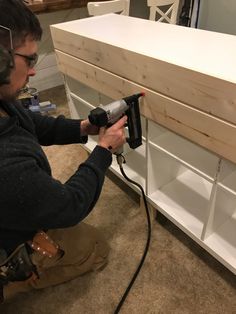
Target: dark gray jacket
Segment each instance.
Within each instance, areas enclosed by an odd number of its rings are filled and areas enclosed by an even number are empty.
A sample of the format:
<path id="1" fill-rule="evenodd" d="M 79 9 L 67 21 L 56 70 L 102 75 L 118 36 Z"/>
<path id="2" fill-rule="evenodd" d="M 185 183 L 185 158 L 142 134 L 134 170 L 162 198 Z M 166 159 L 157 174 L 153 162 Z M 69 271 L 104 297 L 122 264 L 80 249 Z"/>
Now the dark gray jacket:
<path id="1" fill-rule="evenodd" d="M 67 119 L 62 116 L 56 118 L 45 116 L 25 110 L 19 103 L 9 104 L 0 102 L 1 106 L 6 110 L 10 117 L 0 117 L 0 247 L 10 252 L 18 245 L 32 238 L 36 231 L 73 226 L 86 217 L 94 206 L 101 192 L 105 174 L 112 161 L 111 152 L 97 145 L 86 161 L 80 165 L 77 171 L 63 184 L 51 177 L 51 170 L 47 158 L 40 145 L 83 143 L 87 142 L 87 137 L 80 137 L 80 120 Z"/>

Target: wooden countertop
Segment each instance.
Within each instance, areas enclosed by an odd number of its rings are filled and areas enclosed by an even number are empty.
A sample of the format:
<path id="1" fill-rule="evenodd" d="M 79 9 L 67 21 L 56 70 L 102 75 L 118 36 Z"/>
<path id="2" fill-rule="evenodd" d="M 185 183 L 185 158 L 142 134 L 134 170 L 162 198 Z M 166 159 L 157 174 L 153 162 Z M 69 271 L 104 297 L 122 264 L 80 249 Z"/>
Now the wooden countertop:
<path id="1" fill-rule="evenodd" d="M 41 1 L 39 0 L 28 0 L 28 5 L 31 10 L 36 14 L 41 13 L 45 13 L 62 10 L 66 9 L 82 7 L 86 7 L 88 2 L 94 2 L 97 0 L 45 0 Z M 108 0 L 104 0 L 102 1 L 106 1 Z"/>

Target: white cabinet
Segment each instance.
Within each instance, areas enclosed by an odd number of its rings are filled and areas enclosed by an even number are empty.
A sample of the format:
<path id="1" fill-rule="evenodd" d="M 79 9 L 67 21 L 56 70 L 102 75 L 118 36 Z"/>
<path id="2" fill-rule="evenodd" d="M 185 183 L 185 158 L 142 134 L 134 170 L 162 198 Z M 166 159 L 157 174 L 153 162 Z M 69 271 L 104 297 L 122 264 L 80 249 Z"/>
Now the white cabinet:
<path id="1" fill-rule="evenodd" d="M 221 159 L 216 155 L 142 116 L 143 145 L 134 150 L 130 149 L 127 143 L 124 147 L 124 154 L 126 161 L 124 168 L 129 177 L 143 186 L 149 202 L 186 233 L 219 260 L 234 273 L 236 273 L 236 165 L 228 161 Z M 90 111 L 100 104 L 106 104 L 114 100 L 67 76 L 65 76 L 66 87 L 70 110 L 73 118 L 87 118 Z M 97 136 L 90 136 L 85 147 L 90 153 L 97 144 Z M 120 173 L 115 157 L 110 168 L 116 175 L 125 180 Z M 137 188 L 131 185 L 136 191 L 140 192 Z"/>
<path id="2" fill-rule="evenodd" d="M 30 78 L 30 86 L 35 87 L 39 91 L 45 90 L 63 84 L 63 79 L 61 74 L 58 69 L 57 65 L 50 32 L 50 25 L 52 24 L 64 22 L 87 17 L 87 8 L 86 7 L 82 8 L 76 8 L 54 11 L 56 12 L 50 12 L 42 13 L 38 14 L 38 18 L 43 31 L 42 39 L 38 44 L 38 50 L 39 58 L 38 62 L 36 66 L 37 75 Z"/>
<path id="3" fill-rule="evenodd" d="M 236 97 L 236 66 L 235 62 L 236 46 L 236 37 L 162 23 L 158 23 L 114 14 L 110 14 L 52 26 L 52 35 L 59 69 L 64 74 L 71 113 L 74 118 L 86 118 L 93 107 L 137 93 L 145 91 L 145 97 L 140 98 L 140 110 L 142 115 L 143 145 L 133 151 L 126 145 L 124 152 L 126 160 L 124 168 L 128 176 L 142 185 L 150 203 L 234 273 L 236 274 Z M 85 147 L 90 151 L 95 147 L 97 138 L 92 136 Z M 110 169 L 118 176 L 122 177 L 115 159 Z"/>

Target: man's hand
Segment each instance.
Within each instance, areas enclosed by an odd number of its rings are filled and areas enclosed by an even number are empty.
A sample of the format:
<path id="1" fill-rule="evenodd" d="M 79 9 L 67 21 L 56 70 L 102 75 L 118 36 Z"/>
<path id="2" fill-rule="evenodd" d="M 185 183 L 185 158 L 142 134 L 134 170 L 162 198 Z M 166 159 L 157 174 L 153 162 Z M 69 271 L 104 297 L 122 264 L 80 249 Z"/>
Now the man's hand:
<path id="1" fill-rule="evenodd" d="M 80 128 L 81 136 L 93 135 L 97 135 L 99 132 L 99 127 L 96 126 L 91 124 L 88 119 L 81 121 L 81 122 Z"/>
<path id="2" fill-rule="evenodd" d="M 124 127 L 127 120 L 127 116 L 123 116 L 123 117 L 110 127 L 108 128 L 104 127 L 100 128 L 99 135 L 98 145 L 105 148 L 110 150 L 113 154 L 114 153 L 126 142 Z"/>

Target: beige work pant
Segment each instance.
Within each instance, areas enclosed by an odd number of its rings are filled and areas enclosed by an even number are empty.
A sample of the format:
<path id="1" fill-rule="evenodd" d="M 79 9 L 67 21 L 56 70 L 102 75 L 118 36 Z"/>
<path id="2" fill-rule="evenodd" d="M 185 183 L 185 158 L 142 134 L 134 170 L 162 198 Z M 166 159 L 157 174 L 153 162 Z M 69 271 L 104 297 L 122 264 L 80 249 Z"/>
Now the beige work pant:
<path id="1" fill-rule="evenodd" d="M 14 282 L 10 283 L 4 287 L 4 298 L 6 301 L 11 299 L 12 297 L 21 292 L 26 292 L 35 289 L 40 289 L 60 284 L 73 279 L 89 271 L 102 269 L 107 263 L 107 259 L 109 250 L 109 247 L 100 232 L 90 225 L 83 223 L 81 223 L 73 227 L 62 229 L 49 230 L 47 233 L 59 246 L 64 251 L 64 255 L 62 257 L 58 256 L 51 258 L 40 255 L 38 252 L 34 252 L 31 257 L 33 262 L 37 267 L 39 274 L 39 279 L 23 281 L 24 282 Z"/>

